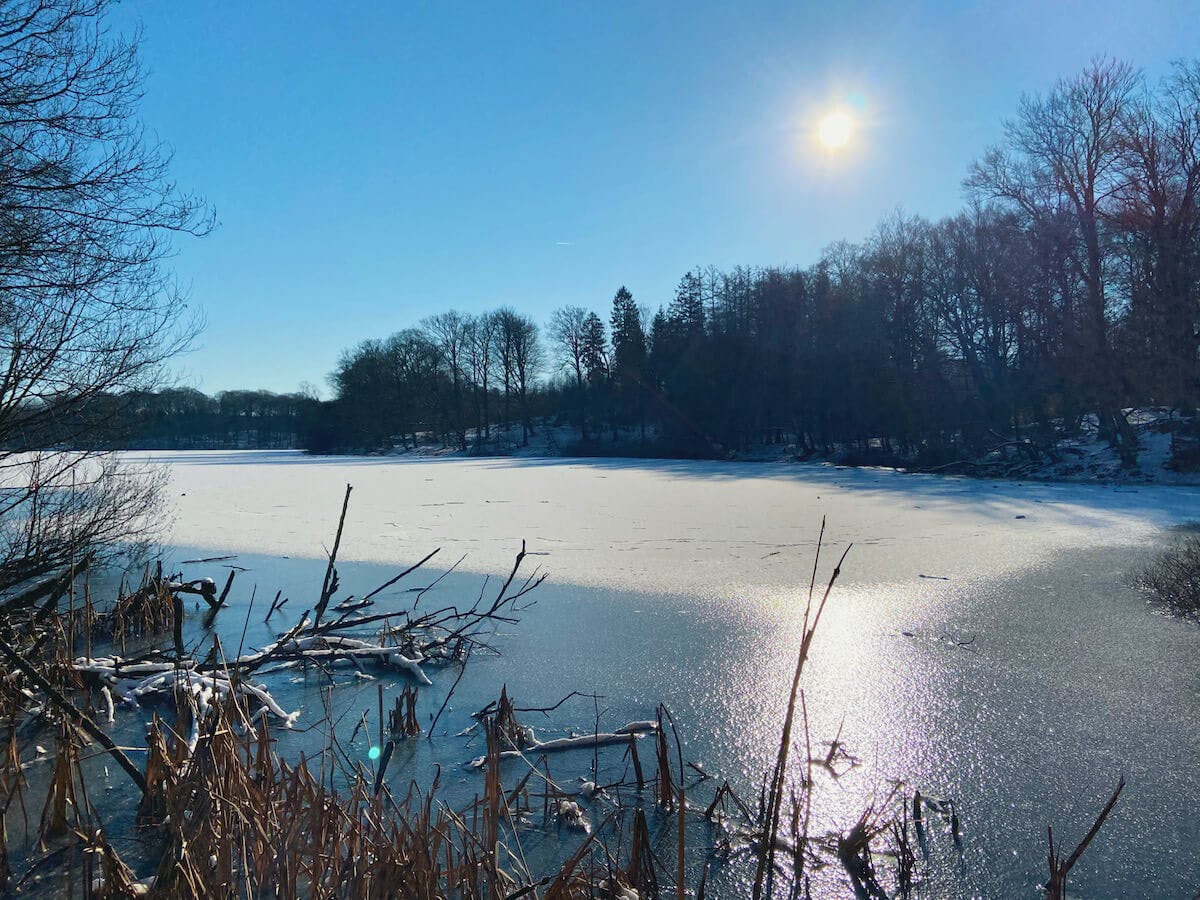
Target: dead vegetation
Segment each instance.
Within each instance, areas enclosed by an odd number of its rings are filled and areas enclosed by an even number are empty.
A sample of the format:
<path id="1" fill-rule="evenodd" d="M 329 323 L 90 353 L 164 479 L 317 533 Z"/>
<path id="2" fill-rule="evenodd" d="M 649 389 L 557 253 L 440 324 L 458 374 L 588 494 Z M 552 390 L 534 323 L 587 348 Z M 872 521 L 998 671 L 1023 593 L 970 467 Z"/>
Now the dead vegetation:
<path id="1" fill-rule="evenodd" d="M 1200 623 L 1200 535 L 1190 535 L 1180 540 L 1173 546 L 1161 552 L 1140 572 L 1134 578 L 1135 585 L 1150 593 L 1174 615 Z"/>
<path id="2" fill-rule="evenodd" d="M 1115 807 L 1125 787 L 1125 780 L 1121 778 L 1111 797 L 1098 815 L 1089 831 L 1071 853 L 1065 859 L 1058 854 L 1055 846 L 1053 828 L 1048 828 L 1048 860 L 1049 876 L 1046 886 L 1047 900 L 1067 900 L 1067 882 L 1070 871 L 1096 836 Z"/>

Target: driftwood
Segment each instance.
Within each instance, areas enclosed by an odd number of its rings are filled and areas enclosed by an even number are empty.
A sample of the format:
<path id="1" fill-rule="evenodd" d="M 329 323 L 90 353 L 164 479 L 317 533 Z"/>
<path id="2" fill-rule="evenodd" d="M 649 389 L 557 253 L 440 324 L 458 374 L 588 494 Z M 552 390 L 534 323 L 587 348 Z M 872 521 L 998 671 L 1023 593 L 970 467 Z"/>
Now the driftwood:
<path id="1" fill-rule="evenodd" d="M 524 731 L 525 738 L 519 748 L 501 751 L 498 755 L 499 760 L 520 758 L 525 756 L 582 749 L 589 749 L 616 744 L 628 744 L 634 738 L 659 732 L 658 722 L 648 720 L 631 722 L 611 732 L 597 732 L 539 742 L 530 728 Z M 488 758 L 482 755 L 470 763 L 471 768 L 482 768 Z"/>

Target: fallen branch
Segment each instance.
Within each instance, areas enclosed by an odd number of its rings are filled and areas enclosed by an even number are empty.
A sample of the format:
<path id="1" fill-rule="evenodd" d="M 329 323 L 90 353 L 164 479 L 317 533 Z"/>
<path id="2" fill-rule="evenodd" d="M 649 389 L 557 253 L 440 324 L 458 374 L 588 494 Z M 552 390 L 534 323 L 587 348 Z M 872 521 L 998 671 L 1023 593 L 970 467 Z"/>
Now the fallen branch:
<path id="1" fill-rule="evenodd" d="M 659 731 L 656 721 L 632 721 L 610 733 L 595 733 L 545 741 L 539 741 L 533 738 L 532 729 L 525 729 L 527 739 L 521 748 L 499 752 L 499 760 L 519 758 L 528 754 L 537 755 L 546 753 L 591 748 L 616 744 L 627 744 L 632 736 L 642 736 Z M 481 768 L 486 761 L 486 756 L 481 756 L 470 763 L 471 768 Z"/>

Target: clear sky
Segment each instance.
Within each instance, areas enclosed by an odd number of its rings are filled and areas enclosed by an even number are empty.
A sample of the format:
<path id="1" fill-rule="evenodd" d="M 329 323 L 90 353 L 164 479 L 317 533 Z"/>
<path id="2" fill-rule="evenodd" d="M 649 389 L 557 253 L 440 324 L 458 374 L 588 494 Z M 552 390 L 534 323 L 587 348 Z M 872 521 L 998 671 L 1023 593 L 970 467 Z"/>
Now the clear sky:
<path id="1" fill-rule="evenodd" d="M 1021 93 L 1046 88 L 1099 53 L 1123 57 L 1157 76 L 1171 58 L 1200 54 L 1198 2 L 1029 1 L 884 3 L 518 2 L 246 2 L 133 0 L 120 8 L 120 27 L 141 20 L 149 78 L 142 112 L 148 126 L 175 148 L 174 173 L 181 186 L 208 197 L 220 226 L 206 239 L 181 241 L 174 267 L 209 323 L 197 349 L 181 362 L 182 380 L 209 392 L 238 387 L 291 391 L 307 380 L 323 388 L 341 348 L 415 324 L 423 315 L 453 307 L 473 312 L 508 303 L 544 321 L 552 308 L 569 302 L 604 311 L 622 283 L 651 307 L 668 300 L 681 273 L 695 265 L 808 264 L 834 239 L 863 239 L 881 215 L 898 206 L 934 218 L 961 204 L 961 180 L 970 161 L 999 136 Z M 818 148 L 813 131 L 824 111 L 849 101 L 860 124 L 845 152 L 832 156 Z"/>

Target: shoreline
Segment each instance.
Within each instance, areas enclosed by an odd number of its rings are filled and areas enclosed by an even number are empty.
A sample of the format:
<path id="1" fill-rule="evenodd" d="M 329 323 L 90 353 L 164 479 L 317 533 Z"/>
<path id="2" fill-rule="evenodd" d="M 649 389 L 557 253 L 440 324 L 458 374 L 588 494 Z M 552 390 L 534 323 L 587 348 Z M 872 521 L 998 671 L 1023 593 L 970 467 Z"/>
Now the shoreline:
<path id="1" fill-rule="evenodd" d="M 1052 484 L 1141 485 L 1191 487 L 1200 486 L 1200 472 L 1178 472 L 1165 468 L 1129 471 L 1081 472 L 1063 472 L 1061 465 L 1002 470 L 990 470 L 986 464 L 973 460 L 961 460 L 946 464 L 928 466 L 865 462 L 848 462 L 835 457 L 800 457 L 794 454 L 771 455 L 753 451 L 724 457 L 645 454 L 616 452 L 609 454 L 577 454 L 564 451 L 548 452 L 541 449 L 520 448 L 510 451 L 481 452 L 441 447 L 427 446 L 405 450 L 369 451 L 345 449 L 325 454 L 298 448 L 294 451 L 316 459 L 329 458 L 379 458 L 422 461 L 451 460 L 536 459 L 588 462 L 618 460 L 673 463 L 762 464 L 807 466 L 841 470 L 884 471 L 907 475 L 926 475 L 967 478 L 978 481 L 1034 482 Z M 210 452 L 246 452 L 247 448 L 220 448 Z M 206 452 L 210 451 L 138 450 L 130 452 Z"/>

